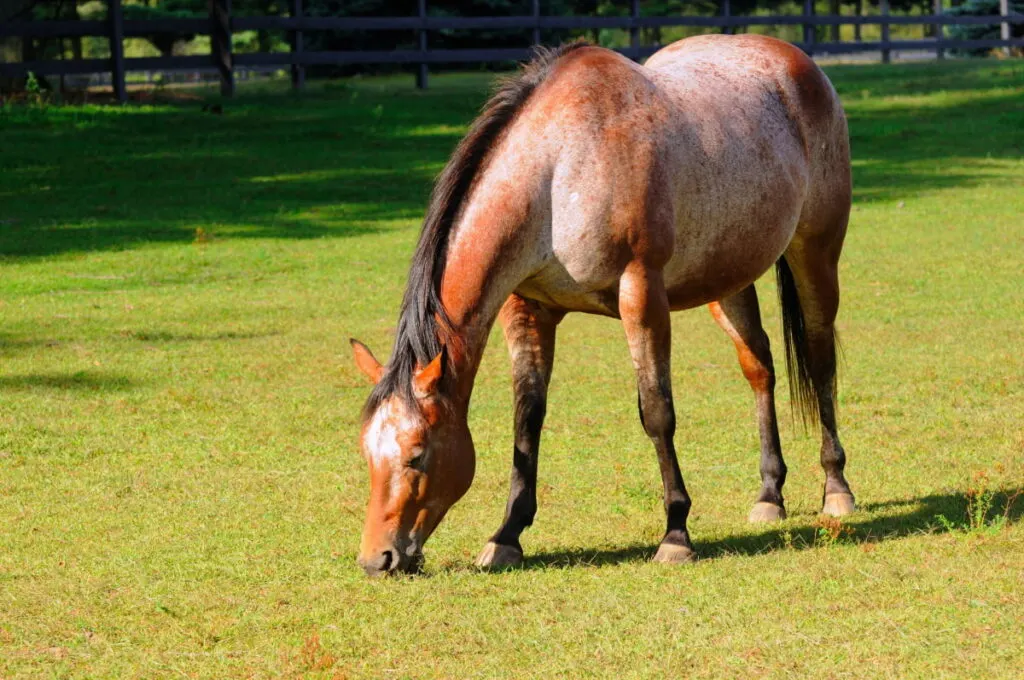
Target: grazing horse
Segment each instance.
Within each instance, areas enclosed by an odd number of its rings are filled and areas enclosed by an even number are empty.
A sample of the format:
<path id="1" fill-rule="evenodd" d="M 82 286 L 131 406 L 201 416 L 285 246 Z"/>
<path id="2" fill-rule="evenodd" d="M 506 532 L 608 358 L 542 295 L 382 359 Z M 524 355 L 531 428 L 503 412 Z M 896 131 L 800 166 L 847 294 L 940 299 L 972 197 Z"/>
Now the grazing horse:
<path id="1" fill-rule="evenodd" d="M 822 424 L 823 513 L 840 516 L 855 509 L 834 417 L 836 358 L 834 325 L 839 299 L 837 265 L 850 211 L 851 185 L 847 127 L 843 111 L 830 81 L 804 53 L 787 43 L 768 37 L 715 35 L 690 38 L 668 45 L 641 66 L 610 50 L 578 43 L 543 51 L 489 100 L 438 178 L 413 259 L 389 363 L 384 367 L 359 341 L 351 340 L 357 366 L 375 383 L 364 409 L 361 441 L 372 484 L 358 561 L 370 575 L 419 569 L 424 542 L 472 483 L 476 457 L 466 417 L 475 377 L 493 321 L 501 320 L 511 357 L 515 401 L 513 468 L 505 518 L 476 562 L 483 567 L 513 565 L 524 559 L 519 536 L 535 517 L 538 450 L 558 324 L 569 311 L 621 318 L 637 377 L 640 420 L 658 455 L 668 527 L 653 560 L 685 563 L 695 557 L 686 522 L 691 505 L 676 458 L 670 364 L 670 311 L 705 305 L 735 344 L 743 372 L 755 393 L 760 434 L 762 486 L 749 519 L 766 522 L 786 517 L 782 489 L 787 474 L 780 447 L 774 399 L 775 373 L 753 282 L 775 264 L 793 396 L 805 415 Z"/>

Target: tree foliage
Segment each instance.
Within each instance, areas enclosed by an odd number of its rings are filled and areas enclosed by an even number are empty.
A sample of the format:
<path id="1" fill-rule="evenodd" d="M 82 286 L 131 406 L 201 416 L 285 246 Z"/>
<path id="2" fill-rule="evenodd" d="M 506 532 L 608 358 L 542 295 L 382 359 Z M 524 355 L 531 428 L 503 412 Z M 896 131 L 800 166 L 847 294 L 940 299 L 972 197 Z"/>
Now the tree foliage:
<path id="1" fill-rule="evenodd" d="M 124 4 L 123 13 L 125 19 L 134 20 L 147 20 L 193 18 L 207 16 L 206 0 L 161 0 L 150 5 L 144 4 Z M 161 32 L 142 36 L 164 55 L 173 54 L 175 46 L 193 40 L 195 34 Z"/>
<path id="2" fill-rule="evenodd" d="M 107 15 L 107 0 L 0 0 L 0 21 L 102 19 Z M 383 51 L 418 48 L 418 37 L 415 30 L 397 31 L 311 31 L 304 34 L 308 50 L 366 50 Z M 443 49 L 524 47 L 532 42 L 533 29 L 433 30 L 428 35 L 430 49 Z M 334 17 L 407 17 L 417 15 L 418 0 L 304 0 L 305 12 L 311 16 Z M 433 16 L 526 16 L 532 14 L 533 0 L 427 0 L 428 12 Z M 198 18 L 208 15 L 208 0 L 123 0 L 125 19 Z M 74 57 L 82 56 L 82 39 L 28 39 L 0 38 L 0 53 L 6 59 L 34 60 L 60 58 L 70 44 Z M 542 15 L 621 16 L 629 13 L 630 0 L 540 0 Z M 641 12 L 648 16 L 665 16 L 684 13 L 708 16 L 720 13 L 723 0 L 641 0 Z M 267 52 L 282 48 L 288 37 L 284 31 L 256 31 L 235 35 L 236 50 Z M 232 0 L 232 13 L 241 16 L 283 16 L 289 13 L 289 0 Z M 767 12 L 791 11 L 798 0 L 730 0 L 731 14 L 738 16 Z M 165 56 L 176 52 L 196 36 L 184 33 L 155 33 L 143 37 Z M 949 37 L 965 39 L 999 38 L 999 25 L 948 26 Z M 963 0 L 962 4 L 947 11 L 954 15 L 997 15 L 1000 0 Z M 880 0 L 817 0 L 819 11 L 836 12 L 841 4 L 876 12 Z M 893 13 L 913 11 L 931 14 L 934 0 L 889 0 Z M 584 36 L 603 44 L 622 44 L 623 31 L 586 31 Z M 555 43 L 580 35 L 580 31 L 545 29 L 540 36 L 544 43 Z M 647 44 L 664 42 L 661 28 L 644 29 L 642 38 Z M 336 74 L 367 69 L 363 67 L 316 67 L 322 72 Z M 1024 0 L 1010 0 L 1012 10 L 1024 13 Z M 1017 24 L 1011 29 L 1015 38 L 1024 35 L 1024 26 Z M 982 49 L 966 51 L 972 54 L 987 52 Z"/>
<path id="3" fill-rule="evenodd" d="M 965 40 L 987 40 L 1000 38 L 1001 25 L 997 24 L 988 25 L 982 24 L 973 24 L 969 25 L 951 25 L 947 30 L 951 38 Z M 995 16 L 1000 14 L 1000 0 L 967 0 L 962 5 L 949 9 L 947 13 L 956 16 Z M 1009 12 L 1014 13 L 1024 13 L 1024 0 L 1009 0 Z M 1024 24 L 1010 24 L 1011 37 L 1019 38 L 1024 36 Z M 988 52 L 991 48 L 978 48 L 966 50 L 956 50 L 960 53 L 976 55 L 982 55 Z"/>

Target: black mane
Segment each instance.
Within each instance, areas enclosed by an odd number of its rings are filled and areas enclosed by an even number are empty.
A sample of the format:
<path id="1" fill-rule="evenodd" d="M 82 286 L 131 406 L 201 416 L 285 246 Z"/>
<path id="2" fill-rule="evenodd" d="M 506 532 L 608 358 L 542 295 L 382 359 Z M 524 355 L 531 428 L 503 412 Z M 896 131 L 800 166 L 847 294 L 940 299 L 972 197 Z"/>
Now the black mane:
<path id="1" fill-rule="evenodd" d="M 384 399 L 396 394 L 409 403 L 413 400 L 411 378 L 417 366 L 426 366 L 450 339 L 450 321 L 440 299 L 440 289 L 451 231 L 464 202 L 494 143 L 521 109 L 534 90 L 550 73 L 554 63 L 564 55 L 588 44 L 581 41 L 566 44 L 556 49 L 538 47 L 532 60 L 515 76 L 502 81 L 457 147 L 435 183 L 419 240 L 411 264 L 407 286 L 401 306 L 394 347 L 384 375 L 371 392 L 363 411 L 365 417 L 371 415 Z M 445 367 L 445 380 L 451 379 L 451 365 Z"/>

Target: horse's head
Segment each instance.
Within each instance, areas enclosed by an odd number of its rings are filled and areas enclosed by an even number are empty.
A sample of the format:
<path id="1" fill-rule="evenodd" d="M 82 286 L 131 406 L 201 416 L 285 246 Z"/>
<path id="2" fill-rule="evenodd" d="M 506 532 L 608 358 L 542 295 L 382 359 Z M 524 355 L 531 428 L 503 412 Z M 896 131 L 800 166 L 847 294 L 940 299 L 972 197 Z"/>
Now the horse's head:
<path id="1" fill-rule="evenodd" d="M 422 547 L 446 513 L 468 490 L 474 476 L 475 452 L 466 419 L 438 392 L 446 362 L 443 351 L 427 365 L 416 369 L 412 376 L 412 401 L 397 393 L 387 397 L 366 414 L 361 433 L 362 450 L 369 467 L 371 488 L 358 562 L 372 576 L 404 571 L 415 572 L 422 566 Z M 384 376 L 385 369 L 365 346 L 353 339 L 352 343 L 357 367 L 376 384 Z"/>

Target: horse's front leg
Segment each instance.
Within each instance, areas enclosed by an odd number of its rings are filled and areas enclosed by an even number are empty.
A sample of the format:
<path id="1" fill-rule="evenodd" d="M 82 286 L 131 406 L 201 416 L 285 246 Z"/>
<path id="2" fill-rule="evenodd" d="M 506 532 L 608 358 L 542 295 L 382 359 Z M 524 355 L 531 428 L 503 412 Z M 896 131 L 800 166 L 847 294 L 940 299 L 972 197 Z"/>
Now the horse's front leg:
<path id="1" fill-rule="evenodd" d="M 547 393 L 554 356 L 556 327 L 565 314 L 553 312 L 535 302 L 513 294 L 506 301 L 499 314 L 511 358 L 515 407 L 513 463 L 508 501 L 503 522 L 477 559 L 477 566 L 491 568 L 515 565 L 523 561 L 523 552 L 519 539 L 523 530 L 532 524 L 537 509 L 536 492 L 537 469 L 540 437 L 545 414 Z"/>
<path id="2" fill-rule="evenodd" d="M 667 516 L 667 529 L 653 561 L 661 562 L 689 562 L 695 558 L 686 523 L 691 504 L 678 464 L 674 447 L 675 417 L 671 388 L 670 351 L 671 342 L 670 309 L 661 271 L 635 263 L 628 268 L 620 280 L 619 309 L 637 377 L 641 421 L 657 452 L 664 490 L 664 503 Z"/>

